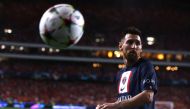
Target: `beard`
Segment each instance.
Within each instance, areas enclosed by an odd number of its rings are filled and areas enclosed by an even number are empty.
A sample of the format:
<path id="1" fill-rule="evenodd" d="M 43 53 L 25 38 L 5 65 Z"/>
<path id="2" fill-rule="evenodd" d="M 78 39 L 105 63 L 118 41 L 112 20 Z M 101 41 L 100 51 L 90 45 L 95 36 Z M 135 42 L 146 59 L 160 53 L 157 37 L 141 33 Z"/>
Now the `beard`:
<path id="1" fill-rule="evenodd" d="M 127 52 L 125 56 L 127 60 L 127 62 L 132 63 L 134 63 L 138 61 L 138 55 L 136 51 L 132 50 L 133 51 L 129 51 L 128 54 Z"/>

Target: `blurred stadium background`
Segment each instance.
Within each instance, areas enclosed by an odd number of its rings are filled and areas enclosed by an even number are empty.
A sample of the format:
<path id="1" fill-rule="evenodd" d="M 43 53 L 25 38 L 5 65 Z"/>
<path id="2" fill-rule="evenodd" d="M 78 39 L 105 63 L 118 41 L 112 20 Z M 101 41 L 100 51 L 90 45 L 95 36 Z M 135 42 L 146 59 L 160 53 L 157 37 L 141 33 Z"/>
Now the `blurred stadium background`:
<path id="1" fill-rule="evenodd" d="M 118 70 L 123 68 L 122 59 L 117 48 L 118 42 L 123 35 L 127 26 L 135 26 L 142 30 L 143 34 L 142 38 L 144 50 L 142 56 L 151 60 L 155 67 L 159 82 L 159 88 L 156 97 L 156 109 L 190 109 L 190 51 L 189 43 L 190 39 L 190 10 L 190 2 L 187 0 L 113 0 L 37 0 L 1 0 L 0 3 L 0 62 L 0 108 L 7 109 L 29 108 L 34 109 L 67 109 L 71 108 L 78 109 L 94 109 L 97 103 L 111 102 L 115 100 L 116 94 L 115 76 Z M 62 50 L 51 48 L 43 44 L 38 33 L 38 24 L 43 12 L 51 6 L 59 3 L 67 3 L 72 4 L 75 8 L 80 10 L 83 14 L 85 19 L 85 33 L 79 43 L 75 46 L 69 49 Z"/>

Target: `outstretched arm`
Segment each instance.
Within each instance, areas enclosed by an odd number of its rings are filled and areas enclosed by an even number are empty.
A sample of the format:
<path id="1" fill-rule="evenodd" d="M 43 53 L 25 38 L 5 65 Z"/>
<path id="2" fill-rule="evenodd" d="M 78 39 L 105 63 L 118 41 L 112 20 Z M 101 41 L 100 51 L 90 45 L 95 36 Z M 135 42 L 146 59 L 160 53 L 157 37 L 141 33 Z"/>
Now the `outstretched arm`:
<path id="1" fill-rule="evenodd" d="M 154 92 L 151 90 L 144 90 L 144 91 L 129 99 L 130 100 L 119 101 L 112 103 L 106 103 L 101 105 L 97 105 L 96 109 L 113 109 L 128 108 L 140 106 L 144 104 L 147 104 L 152 102 L 153 100 Z"/>

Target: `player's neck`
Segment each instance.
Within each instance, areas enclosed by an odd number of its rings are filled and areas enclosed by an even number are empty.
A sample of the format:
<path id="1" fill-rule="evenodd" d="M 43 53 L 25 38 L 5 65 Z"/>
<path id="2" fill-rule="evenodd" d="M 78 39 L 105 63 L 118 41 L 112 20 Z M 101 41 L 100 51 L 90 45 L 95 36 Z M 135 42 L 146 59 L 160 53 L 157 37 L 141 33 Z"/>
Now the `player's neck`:
<path id="1" fill-rule="evenodd" d="M 141 57 L 138 57 L 138 59 L 131 61 L 125 59 L 125 63 L 126 67 L 130 67 L 137 63 L 138 61 Z"/>
<path id="2" fill-rule="evenodd" d="M 131 62 L 128 61 L 126 64 L 126 67 L 130 67 L 134 65 L 137 61 Z"/>

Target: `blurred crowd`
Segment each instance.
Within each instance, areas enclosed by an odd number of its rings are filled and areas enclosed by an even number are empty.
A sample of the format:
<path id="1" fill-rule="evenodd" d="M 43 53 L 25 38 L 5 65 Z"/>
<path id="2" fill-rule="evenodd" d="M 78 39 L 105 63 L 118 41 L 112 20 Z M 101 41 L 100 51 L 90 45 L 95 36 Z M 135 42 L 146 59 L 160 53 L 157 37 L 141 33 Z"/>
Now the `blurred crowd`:
<path id="1" fill-rule="evenodd" d="M 54 80 L 81 80 L 107 82 L 113 83 L 116 81 L 116 77 L 117 73 L 121 68 L 118 67 L 118 64 L 95 63 L 75 62 L 68 62 L 56 61 L 30 60 L 8 59 L 10 60 L 5 60 L 0 63 L 0 76 L 3 77 L 14 77 L 36 79 L 40 78 Z M 178 67 L 178 70 L 173 71 L 169 70 L 171 71 L 166 70 L 166 66 L 160 66 L 157 70 L 155 66 L 155 71 L 157 72 L 157 76 L 159 80 L 159 84 L 164 85 L 182 85 L 186 86 L 190 85 L 190 74 L 187 72 L 190 72 L 189 68 L 187 67 Z"/>
<path id="2" fill-rule="evenodd" d="M 94 106 L 97 104 L 107 102 L 114 102 L 116 99 L 117 94 L 116 89 L 114 84 L 103 83 L 99 83 L 81 82 L 80 81 L 76 82 L 61 81 L 45 80 L 40 80 L 12 79 L 1 79 L 0 86 L 0 94 L 1 100 L 6 101 L 10 103 L 17 102 L 34 102 L 50 104 L 68 104 L 79 105 Z M 188 109 L 189 105 L 190 98 L 189 95 L 190 88 L 188 87 L 166 87 L 160 86 L 156 95 L 156 100 L 159 101 L 172 101 L 174 104 L 175 109 Z"/>
<path id="3" fill-rule="evenodd" d="M 189 103 L 190 99 L 189 93 L 190 89 L 190 87 L 176 86 L 178 87 L 174 86 L 173 87 L 163 86 L 165 87 L 160 86 L 158 90 L 158 92 L 156 96 L 157 98 L 157 100 L 164 101 L 173 101 L 174 103 L 174 109 L 189 109 L 190 105 Z"/>
<path id="4" fill-rule="evenodd" d="M 0 83 L 0 90 L 1 94 L 0 95 L 2 100 L 6 100 L 9 102 L 39 102 L 49 104 L 65 104 L 86 105 L 94 105 L 108 101 L 113 101 L 115 97 L 114 96 L 114 92 L 115 92 L 113 87 L 112 84 L 93 83 L 85 82 L 80 82 L 56 81 L 43 80 L 39 80 L 13 79 L 2 79 Z"/>
<path id="5" fill-rule="evenodd" d="M 1 100 L 9 101 L 9 103 L 14 102 L 40 102 L 48 104 L 55 104 L 60 103 L 65 104 L 90 105 L 94 106 L 97 104 L 105 102 L 112 102 L 116 100 L 117 93 L 116 86 L 115 77 L 119 69 L 112 64 L 108 65 L 101 65 L 106 67 L 98 68 L 93 68 L 90 63 L 80 63 L 63 62 L 65 63 L 57 62 L 45 62 L 21 60 L 12 60 L 7 61 L 0 62 L 0 96 Z M 176 72 L 157 72 L 158 79 L 159 83 L 158 93 L 156 95 L 157 101 L 170 101 L 174 102 L 175 109 L 188 109 L 189 105 L 190 98 L 189 93 L 190 89 L 189 84 L 190 76 L 187 69 L 184 73 L 182 69 Z"/>

